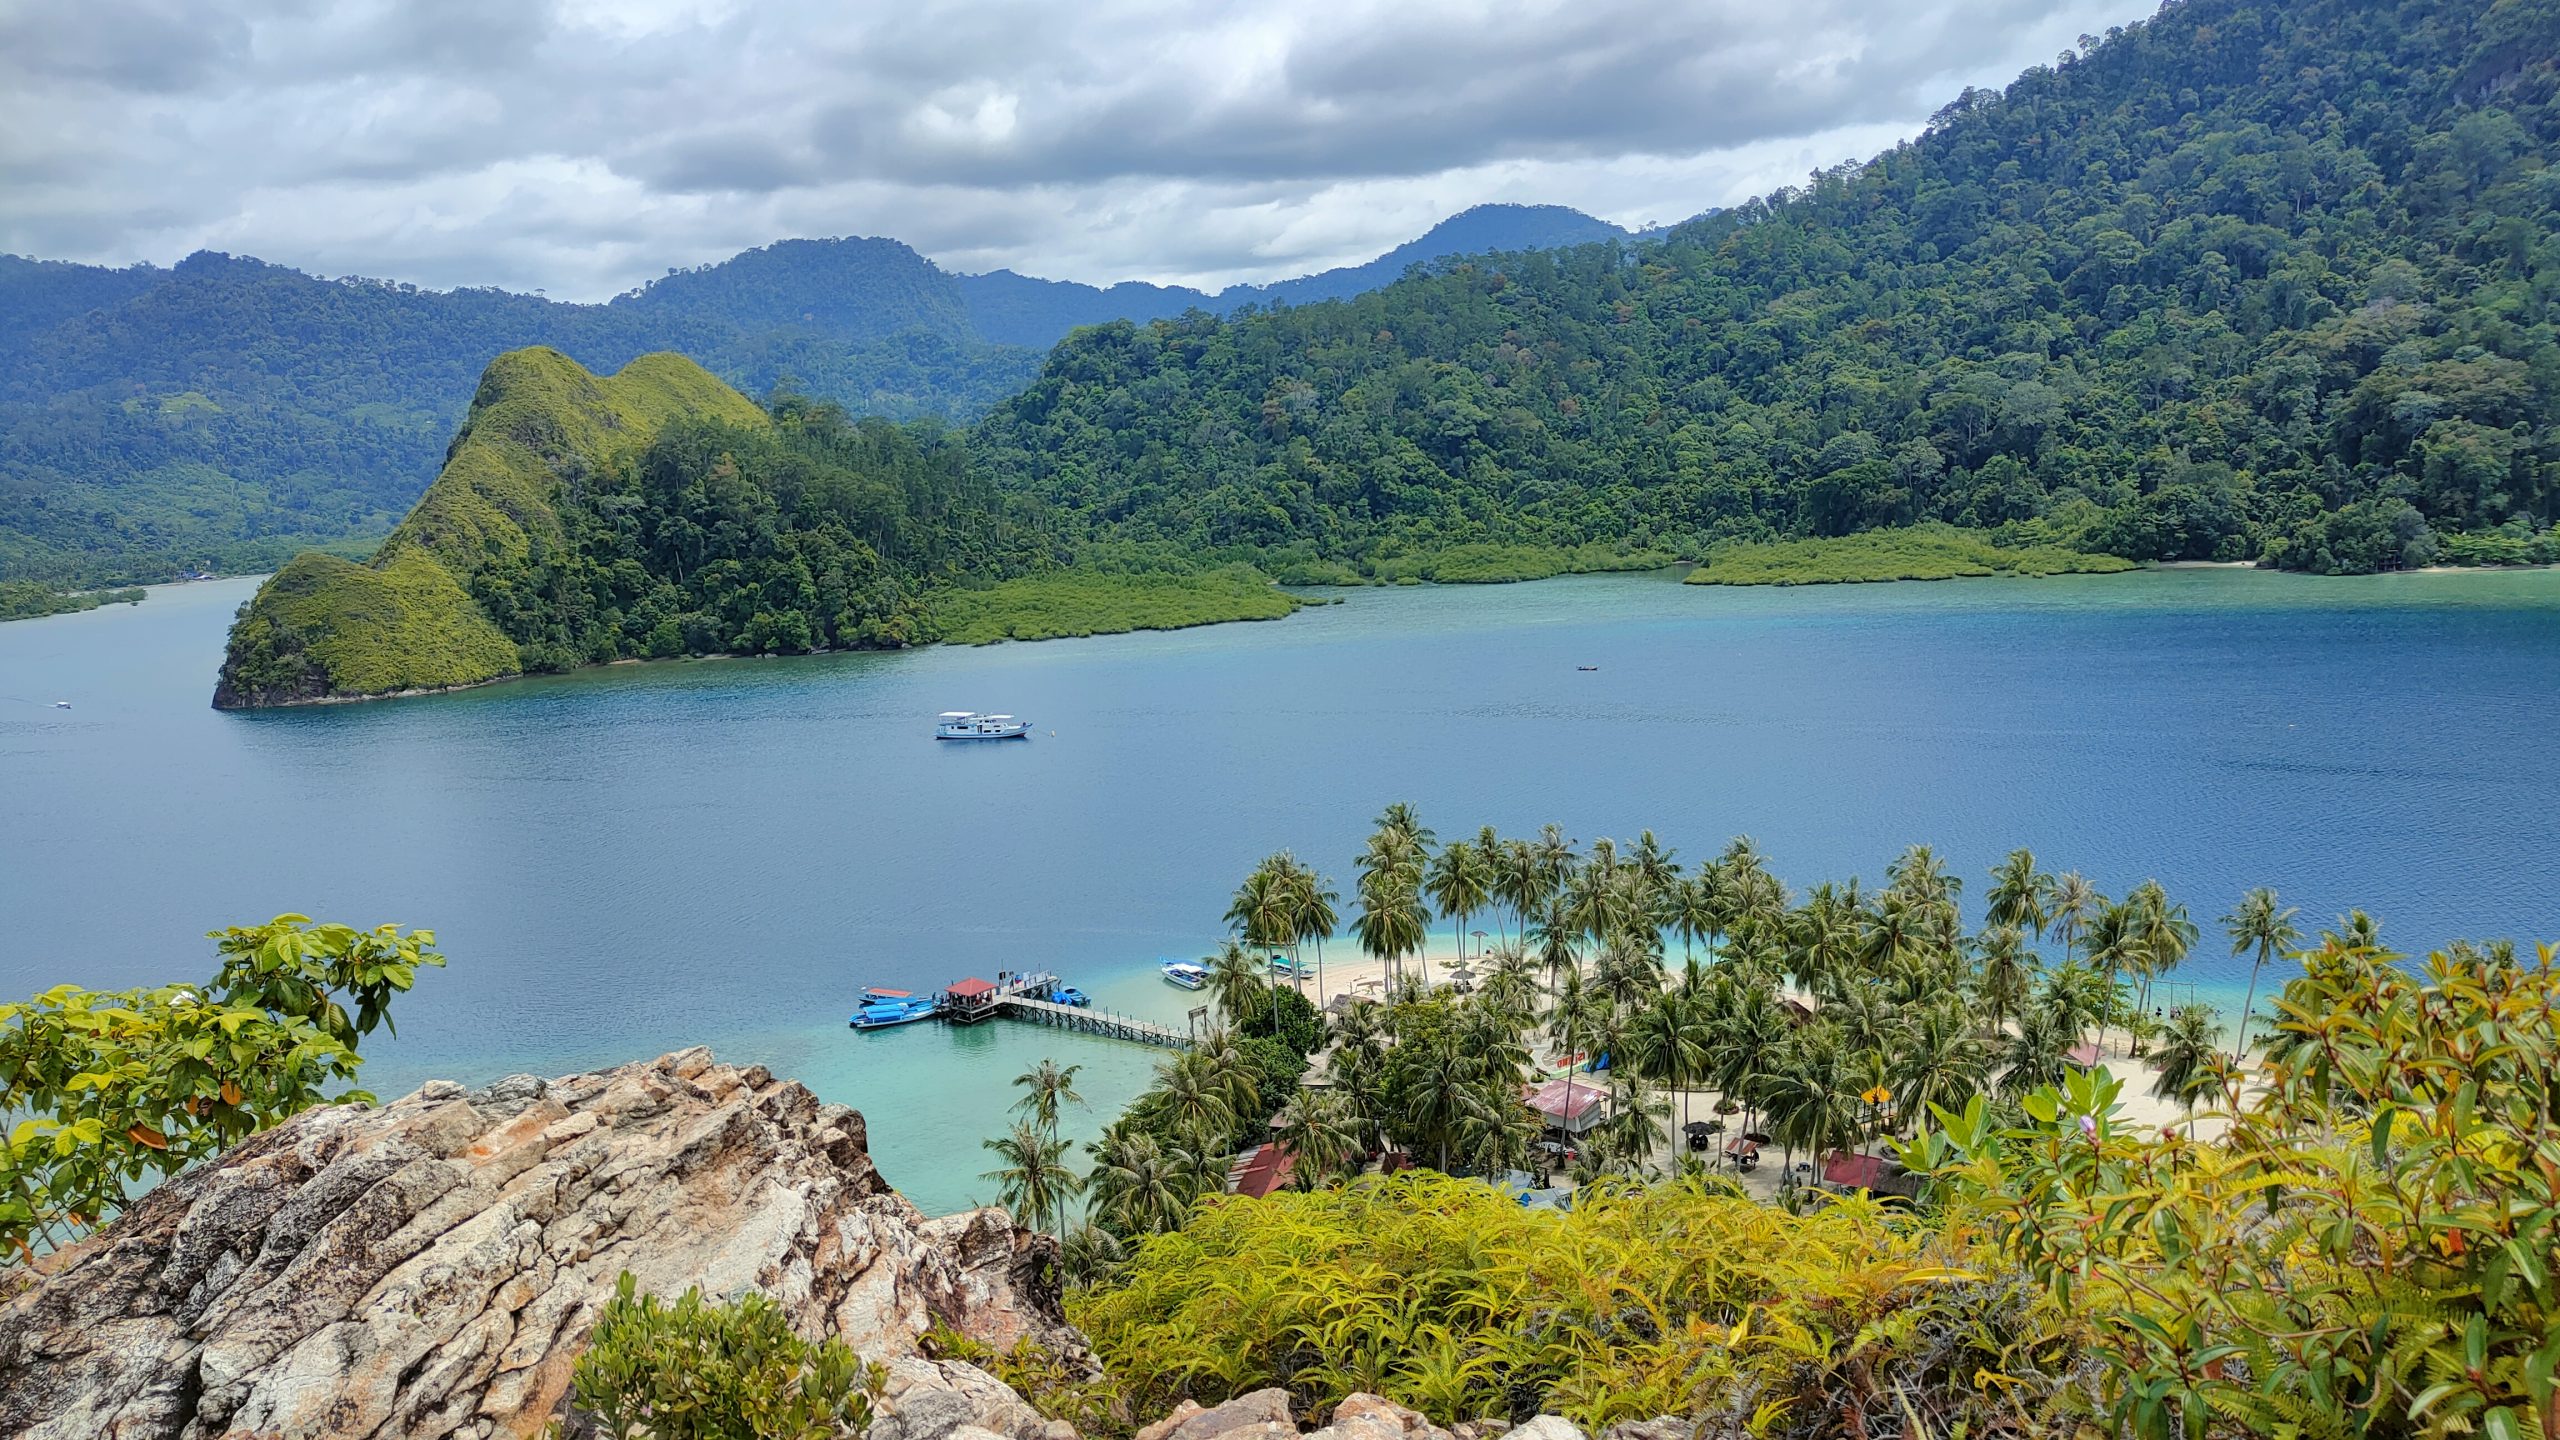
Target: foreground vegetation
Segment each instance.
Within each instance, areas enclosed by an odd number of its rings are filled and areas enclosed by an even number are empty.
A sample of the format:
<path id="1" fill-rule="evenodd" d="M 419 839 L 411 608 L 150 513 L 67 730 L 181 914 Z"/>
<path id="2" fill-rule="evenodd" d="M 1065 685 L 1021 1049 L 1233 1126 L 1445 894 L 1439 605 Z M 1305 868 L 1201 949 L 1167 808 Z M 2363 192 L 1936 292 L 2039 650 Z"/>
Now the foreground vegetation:
<path id="1" fill-rule="evenodd" d="M 0 621 L 82 612 L 111 604 L 140 604 L 147 593 L 139 588 L 66 592 L 36 582 L 0 581 Z"/>
<path id="2" fill-rule="evenodd" d="M 0 1004 L 0 1106 L 12 1123 L 0 1158 L 0 1248 L 27 1259 L 77 1239 L 113 1216 L 129 1196 L 313 1105 L 373 1098 L 346 1085 L 360 1068 L 359 1042 L 389 1021 L 392 1002 L 412 987 L 418 969 L 444 964 L 431 933 L 384 925 L 366 931 L 287 914 L 262 925 L 213 932 L 220 965 L 207 981 L 104 993 L 64 984 L 24 1002 Z"/>
<path id="3" fill-rule="evenodd" d="M 1783 585 L 2004 576 L 2046 576 L 2069 573 L 2110 573 L 2136 568 L 2133 562 L 2117 556 L 2082 552 L 2051 544 L 2001 545 L 1983 535 L 1939 525 L 1867 532 L 1847 537 L 1737 546 L 1719 550 L 1689 574 L 1688 584 Z"/>

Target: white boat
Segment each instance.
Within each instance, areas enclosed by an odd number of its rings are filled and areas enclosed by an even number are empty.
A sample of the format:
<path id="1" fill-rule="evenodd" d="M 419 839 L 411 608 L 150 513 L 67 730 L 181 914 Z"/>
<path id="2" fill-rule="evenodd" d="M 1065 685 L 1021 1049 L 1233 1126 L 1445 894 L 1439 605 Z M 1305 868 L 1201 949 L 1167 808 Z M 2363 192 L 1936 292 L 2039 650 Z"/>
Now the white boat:
<path id="1" fill-rule="evenodd" d="M 1027 738 L 1031 729 L 1030 722 L 1008 715 L 955 711 L 937 715 L 934 735 L 939 740 L 985 740 Z"/>
<path id="2" fill-rule="evenodd" d="M 1204 965 L 1186 961 L 1167 961 L 1162 966 L 1163 977 L 1170 983 L 1189 990 L 1197 990 L 1203 988 L 1211 976 Z"/>

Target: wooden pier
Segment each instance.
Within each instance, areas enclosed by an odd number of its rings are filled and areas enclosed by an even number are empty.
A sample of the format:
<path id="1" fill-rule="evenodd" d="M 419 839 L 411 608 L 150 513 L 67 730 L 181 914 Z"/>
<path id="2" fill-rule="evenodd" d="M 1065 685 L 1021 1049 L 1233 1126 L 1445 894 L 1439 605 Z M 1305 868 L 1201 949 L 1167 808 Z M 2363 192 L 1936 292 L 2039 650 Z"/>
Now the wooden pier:
<path id="1" fill-rule="evenodd" d="M 1159 1024 L 1111 1012 L 1069 1006 L 1014 993 L 995 1002 L 1001 1012 L 1014 1018 L 1045 1024 L 1061 1029 L 1177 1049 L 1189 1049 L 1195 1043 L 1191 1034 Z"/>

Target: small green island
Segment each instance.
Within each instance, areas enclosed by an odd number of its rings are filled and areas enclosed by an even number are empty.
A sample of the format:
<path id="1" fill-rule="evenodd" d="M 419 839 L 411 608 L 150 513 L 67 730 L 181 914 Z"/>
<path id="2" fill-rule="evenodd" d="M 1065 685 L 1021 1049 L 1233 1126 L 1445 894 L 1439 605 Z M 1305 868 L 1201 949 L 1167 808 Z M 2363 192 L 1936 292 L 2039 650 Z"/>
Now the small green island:
<path id="1" fill-rule="evenodd" d="M 0 581 L 0 621 L 35 618 L 88 611 L 112 604 L 139 604 L 146 598 L 146 591 L 138 587 L 83 591 L 65 591 L 34 581 Z"/>
<path id="2" fill-rule="evenodd" d="M 553 349 L 512 351 L 491 364 L 440 476 L 400 527 L 365 564 L 314 551 L 295 558 L 264 585 L 234 623 L 216 694 L 217 708 L 246 708 L 429 692 L 613 661 L 1041 639 L 1283 617 L 1306 603 L 1251 566 L 1116 546 L 1079 565 L 972 468 L 958 442 L 933 429 L 849 418 L 839 407 L 785 394 L 763 409 L 680 355 L 646 355 L 612 376 L 595 376 Z"/>

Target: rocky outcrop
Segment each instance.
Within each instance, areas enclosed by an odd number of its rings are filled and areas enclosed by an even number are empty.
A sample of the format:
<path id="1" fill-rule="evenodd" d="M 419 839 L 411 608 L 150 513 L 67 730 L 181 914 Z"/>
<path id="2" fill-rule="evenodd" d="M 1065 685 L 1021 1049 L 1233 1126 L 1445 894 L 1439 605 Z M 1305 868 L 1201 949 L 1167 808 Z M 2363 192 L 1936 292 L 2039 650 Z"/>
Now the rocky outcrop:
<path id="1" fill-rule="evenodd" d="M 386 1106 L 313 1110 L 156 1189 L 105 1231 L 20 1277 L 0 1303 L 0 1434 L 48 1440 L 243 1437 L 486 1437 L 535 1435 L 559 1412 L 576 1354 L 622 1271 L 655 1293 L 763 1291 L 807 1334 L 834 1333 L 889 1367 L 879 1440 L 946 1440 L 966 1429 L 1029 1440 L 1072 1440 L 989 1375 L 919 1354 L 918 1337 L 937 1323 L 1001 1349 L 1028 1337 L 1075 1361 L 1085 1357 L 1054 1292 L 1054 1245 L 990 1209 L 929 1220 L 890 1188 L 869 1162 L 863 1119 L 757 1067 L 728 1068 L 699 1048 L 606 1072 L 549 1080 L 518 1076 L 475 1092 L 437 1083 Z"/>

